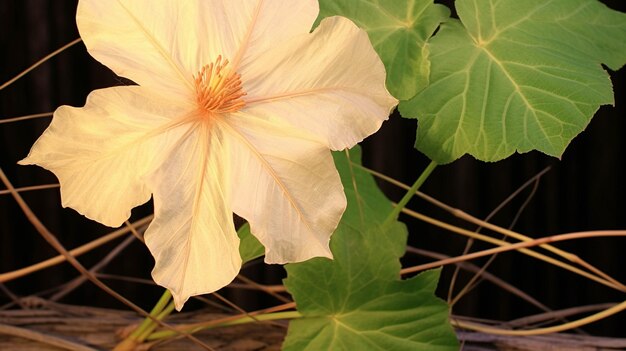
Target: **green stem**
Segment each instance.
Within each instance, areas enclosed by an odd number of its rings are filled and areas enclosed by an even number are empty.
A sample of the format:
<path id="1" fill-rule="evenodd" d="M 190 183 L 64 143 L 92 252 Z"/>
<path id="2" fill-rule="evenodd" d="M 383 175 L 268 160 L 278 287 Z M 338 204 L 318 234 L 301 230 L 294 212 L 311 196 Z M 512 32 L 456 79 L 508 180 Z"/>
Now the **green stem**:
<path id="1" fill-rule="evenodd" d="M 142 342 L 146 340 L 153 332 L 158 326 L 158 324 L 153 322 L 147 327 L 145 329 L 140 335 L 138 339 L 138 340 Z M 175 305 L 173 301 L 169 303 L 169 304 L 162 312 L 155 317 L 157 320 L 161 321 L 170 314 L 175 309 Z"/>
<path id="2" fill-rule="evenodd" d="M 389 225 L 398 218 L 399 214 L 405 207 L 421 186 L 426 180 L 437 166 L 437 164 L 435 161 L 431 161 L 430 163 L 415 182 L 400 201 L 391 212 L 388 216 L 383 224 L 383 228 Z"/>
<path id="3" fill-rule="evenodd" d="M 217 324 L 212 323 L 211 321 L 207 322 L 205 325 L 199 324 L 181 330 L 189 333 L 193 333 L 205 329 L 210 329 L 243 324 L 252 323 L 262 321 L 292 319 L 300 318 L 303 316 L 297 311 L 287 311 L 285 312 L 281 312 L 262 314 L 253 317 L 251 316 L 245 316 L 241 318 Z M 179 334 L 177 332 L 170 330 L 164 330 L 150 334 L 145 340 L 151 341 L 173 337 Z"/>
<path id="4" fill-rule="evenodd" d="M 166 312 L 167 310 L 168 304 L 173 306 L 173 303 L 170 302 L 172 296 L 169 290 L 166 290 L 161 297 L 157 303 L 150 312 L 150 316 L 156 319 L 161 320 L 171 312 L 171 308 L 167 314 L 163 314 L 165 308 Z M 157 324 L 152 318 L 145 318 L 139 326 L 129 335 L 127 339 L 131 339 L 135 341 L 142 342 L 146 338 L 141 336 L 146 336 L 150 334 L 145 334 L 147 330 L 153 331 Z"/>

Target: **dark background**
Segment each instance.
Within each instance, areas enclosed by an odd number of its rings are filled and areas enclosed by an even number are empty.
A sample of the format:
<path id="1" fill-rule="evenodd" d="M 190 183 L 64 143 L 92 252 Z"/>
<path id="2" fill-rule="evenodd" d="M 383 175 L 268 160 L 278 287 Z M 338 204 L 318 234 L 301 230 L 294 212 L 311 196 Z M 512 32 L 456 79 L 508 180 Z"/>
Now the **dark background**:
<path id="1" fill-rule="evenodd" d="M 626 144 L 623 134 L 626 129 L 624 98 L 626 77 L 624 70 L 612 73 L 617 105 L 602 107 L 584 132 L 574 140 L 560 160 L 535 152 L 514 156 L 498 163 L 484 163 L 468 157 L 437 168 L 421 190 L 444 202 L 481 218 L 485 217 L 517 188 L 547 166 L 552 168 L 541 180 L 539 187 L 513 229 L 533 237 L 577 231 L 626 228 L 626 170 L 622 161 L 626 153 Z M 74 46 L 0 92 L 0 119 L 51 111 L 60 105 L 82 106 L 88 93 L 95 89 L 124 83 L 107 69 L 89 56 L 81 43 Z M 42 57 L 78 37 L 74 19 L 76 0 L 1 0 L 0 5 L 0 85 Z M 624 300 L 624 294 L 518 253 L 499 255 L 489 270 L 554 309 Z M 413 149 L 416 121 L 393 116 L 380 131 L 364 143 L 364 163 L 404 183 L 412 183 L 428 163 L 428 159 Z M 12 271 L 57 254 L 35 231 L 10 196 L 0 194 L 0 272 Z M 17 187 L 57 182 L 53 174 L 36 167 L 18 167 L 15 162 L 26 156 L 32 144 L 49 123 L 49 117 L 17 123 L 0 124 L 0 166 Z M 111 230 L 77 215 L 73 210 L 61 208 L 58 189 L 23 193 L 24 198 L 43 222 L 67 248 L 73 248 L 96 238 Z M 485 281 L 455 307 L 454 313 L 479 317 L 508 320 L 540 312 L 535 308 Z M 607 238 L 562 242 L 558 246 L 580 256 L 622 282 L 626 281 L 626 238 Z M 410 245 L 451 255 L 462 254 L 466 239 L 405 217 L 410 227 Z M 25 296 L 63 284 L 78 274 L 69 265 L 64 264 L 6 284 L 16 295 Z M 104 271 L 148 279 L 153 260 L 141 243 L 134 243 Z M 150 308 L 160 294 L 161 289 L 140 284 L 106 280 L 113 288 L 145 308 Z M 122 308 L 120 304 L 90 284 L 86 284 L 65 298 L 63 302 Z M 626 337 L 626 313 L 584 328 L 593 334 Z M 491 221 L 507 228 L 530 192 L 528 188 Z M 246 270 L 247 274 L 262 282 L 273 284 L 280 283 L 281 271 L 278 267 L 267 268 L 259 264 Z M 421 200 L 413 200 L 408 207 L 451 223 L 474 229 Z M 245 308 L 257 308 L 258 304 L 273 303 L 239 290 L 228 294 Z M 115 246 L 110 244 L 79 259 L 88 267 L 96 263 Z M 439 294 L 445 298 L 452 267 L 444 269 Z M 398 201 L 404 192 L 381 182 L 390 199 Z M 603 2 L 615 9 L 626 12 L 626 2 L 616 0 Z M 150 213 L 150 205 L 134 210 L 133 219 Z M 405 264 L 427 262 L 414 255 L 406 255 Z M 0 305 L 9 300 L 0 291 Z M 489 247 L 477 243 L 473 249 Z M 467 278 L 462 275 L 459 285 Z"/>

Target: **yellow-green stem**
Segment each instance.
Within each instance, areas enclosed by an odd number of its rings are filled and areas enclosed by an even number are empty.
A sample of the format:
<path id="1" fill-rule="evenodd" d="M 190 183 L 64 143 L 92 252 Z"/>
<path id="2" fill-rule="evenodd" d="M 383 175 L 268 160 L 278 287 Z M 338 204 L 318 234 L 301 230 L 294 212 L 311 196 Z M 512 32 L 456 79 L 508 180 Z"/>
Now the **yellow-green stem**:
<path id="1" fill-rule="evenodd" d="M 387 226 L 397 219 L 400 213 L 406 206 L 411 199 L 416 193 L 430 175 L 437 165 L 436 161 L 431 161 L 430 163 L 407 192 L 388 216 L 383 224 L 383 228 Z"/>
<path id="2" fill-rule="evenodd" d="M 138 340 L 142 342 L 148 338 L 154 331 L 158 326 L 157 323 L 152 322 L 147 328 L 146 326 L 145 330 L 140 334 Z M 173 301 L 169 303 L 169 304 L 160 314 L 156 316 L 156 319 L 160 321 L 164 319 L 166 317 L 175 309 L 175 305 Z"/>
<path id="3" fill-rule="evenodd" d="M 203 325 L 199 324 L 189 328 L 181 330 L 189 333 L 193 333 L 205 329 L 210 329 L 257 322 L 260 321 L 279 320 L 302 318 L 302 315 L 297 311 L 287 311 L 285 312 L 280 312 L 261 314 L 254 316 L 247 316 L 237 319 L 217 324 L 214 324 L 210 321 Z M 153 333 L 146 338 L 147 341 L 151 341 L 173 337 L 177 335 L 176 332 L 169 330 L 165 330 Z"/>
<path id="4" fill-rule="evenodd" d="M 166 290 L 161 297 L 157 303 L 150 312 L 150 316 L 156 319 L 161 320 L 171 312 L 171 308 L 166 314 L 163 314 L 165 308 L 166 312 L 168 308 L 168 304 L 174 306 L 170 301 L 172 296 L 168 289 Z M 127 339 L 131 339 L 135 341 L 142 342 L 148 334 L 144 334 L 149 330 L 150 332 L 154 330 L 157 325 L 155 321 L 150 318 L 146 318 L 128 337 Z"/>

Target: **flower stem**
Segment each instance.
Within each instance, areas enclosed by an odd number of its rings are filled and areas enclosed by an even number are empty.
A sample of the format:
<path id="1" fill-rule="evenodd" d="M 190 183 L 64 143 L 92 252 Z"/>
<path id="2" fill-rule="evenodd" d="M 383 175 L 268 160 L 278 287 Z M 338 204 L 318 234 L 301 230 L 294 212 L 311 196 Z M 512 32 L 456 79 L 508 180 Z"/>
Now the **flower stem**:
<path id="1" fill-rule="evenodd" d="M 157 327 L 159 325 L 153 321 L 151 321 L 152 323 L 146 327 L 140 335 L 139 335 L 138 339 L 142 342 L 148 338 Z M 174 302 L 172 301 L 160 312 L 156 317 L 156 319 L 160 321 L 164 319 L 166 317 L 174 310 L 175 306 Z"/>
<path id="2" fill-rule="evenodd" d="M 172 295 L 167 289 L 152 309 L 150 313 L 151 318 L 145 318 L 139 326 L 119 344 L 118 344 L 114 350 L 118 351 L 131 350 L 137 345 L 145 341 L 148 336 L 156 329 L 157 324 L 153 319 L 161 320 L 171 313 L 174 308 L 174 304 L 171 300 Z"/>
<path id="3" fill-rule="evenodd" d="M 383 224 L 383 228 L 389 225 L 398 218 L 398 216 L 418 190 L 430 175 L 437 165 L 436 161 L 431 161 L 430 163 L 403 197 L 398 203 L 388 216 Z"/>
<path id="4" fill-rule="evenodd" d="M 283 312 L 280 312 L 261 314 L 254 316 L 247 316 L 229 321 L 222 322 L 217 324 L 211 321 L 201 324 L 197 324 L 192 327 L 188 327 L 181 330 L 189 333 L 193 333 L 205 329 L 211 329 L 257 322 L 262 321 L 293 319 L 300 318 L 303 316 L 297 311 L 287 311 Z M 151 341 L 173 337 L 177 335 L 176 331 L 166 330 L 161 331 L 150 334 L 145 340 Z"/>

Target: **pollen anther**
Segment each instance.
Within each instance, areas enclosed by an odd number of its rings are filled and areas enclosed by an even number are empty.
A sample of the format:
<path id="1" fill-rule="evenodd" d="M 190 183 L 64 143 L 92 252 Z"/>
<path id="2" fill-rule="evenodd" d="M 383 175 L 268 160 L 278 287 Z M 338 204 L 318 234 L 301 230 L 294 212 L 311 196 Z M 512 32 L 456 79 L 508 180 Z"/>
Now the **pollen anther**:
<path id="1" fill-rule="evenodd" d="M 204 66 L 195 78 L 196 98 L 199 108 L 207 112 L 218 114 L 235 112 L 245 106 L 243 98 L 246 94 L 242 88 L 241 78 L 240 74 L 231 71 L 228 66 L 230 62 L 225 58 L 222 62 L 222 57 L 220 54 L 215 62 Z"/>

